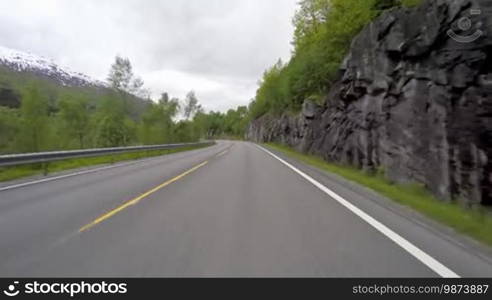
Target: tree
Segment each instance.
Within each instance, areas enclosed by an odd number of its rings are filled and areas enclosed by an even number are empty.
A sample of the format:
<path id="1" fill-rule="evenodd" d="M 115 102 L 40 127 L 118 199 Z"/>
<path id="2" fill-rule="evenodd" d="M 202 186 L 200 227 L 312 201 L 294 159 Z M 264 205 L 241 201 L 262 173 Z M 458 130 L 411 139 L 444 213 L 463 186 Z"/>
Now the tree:
<path id="1" fill-rule="evenodd" d="M 209 134 L 210 120 L 209 115 L 202 111 L 196 114 L 193 120 L 194 128 L 195 126 L 195 131 L 199 137 L 208 138 L 209 138 Z"/>
<path id="2" fill-rule="evenodd" d="M 89 127 L 90 115 L 88 102 L 85 98 L 76 99 L 72 99 L 66 96 L 59 102 L 60 112 L 60 116 L 64 125 L 62 130 L 70 136 L 75 136 L 78 141 L 78 145 L 82 150 L 86 145 L 85 141 L 89 131 Z"/>
<path id="3" fill-rule="evenodd" d="M 135 137 L 135 124 L 126 114 L 122 103 L 115 95 L 109 94 L 102 100 L 95 117 L 95 125 L 96 131 L 95 136 L 97 145 L 101 147 L 111 147 L 126 146 L 131 144 Z"/>
<path id="4" fill-rule="evenodd" d="M 223 135 L 224 133 L 224 120 L 225 118 L 223 114 L 219 112 L 210 112 L 209 114 L 210 122 L 209 120 L 209 125 L 208 136 L 211 137 L 219 137 Z"/>
<path id="5" fill-rule="evenodd" d="M 135 92 L 134 91 L 134 95 L 142 99 L 149 100 L 151 100 L 151 96 L 152 94 L 150 89 L 146 88 L 142 88 Z"/>
<path id="6" fill-rule="evenodd" d="M 131 115 L 135 110 L 135 102 L 131 95 L 145 99 L 150 99 L 150 91 L 143 88 L 144 81 L 134 75 L 131 63 L 129 59 L 116 56 L 115 61 L 112 65 L 107 79 L 113 89 L 118 92 L 120 100 L 123 104 L 123 109 L 126 114 Z"/>
<path id="7" fill-rule="evenodd" d="M 21 121 L 19 133 L 17 141 L 17 148 L 22 152 L 38 152 L 46 149 L 46 146 L 50 144 L 49 136 L 48 117 L 49 106 L 47 97 L 39 92 L 38 86 L 34 84 L 31 84 L 22 95 L 21 108 L 20 107 L 21 117 Z"/>
<path id="8" fill-rule="evenodd" d="M 188 120 L 193 118 L 197 112 L 201 111 L 202 109 L 201 105 L 198 104 L 198 100 L 196 96 L 194 91 L 190 91 L 187 95 L 185 101 L 183 109 L 184 109 L 184 118 Z"/>
<path id="9" fill-rule="evenodd" d="M 179 110 L 179 100 L 174 98 L 170 100 L 167 94 L 165 92 L 158 103 L 152 103 L 147 109 L 142 118 L 141 123 L 139 126 L 139 137 L 141 142 L 145 144 L 157 144 L 171 142 L 174 140 L 174 122 L 173 120 L 176 116 Z"/>
<path id="10" fill-rule="evenodd" d="M 0 107 L 0 153 L 5 152 L 9 152 L 15 149 L 14 141 L 18 135 L 19 125 L 19 114 L 17 109 L 12 109 L 5 107 Z"/>
<path id="11" fill-rule="evenodd" d="M 148 97 L 149 91 L 148 89 L 143 89 L 144 82 L 141 78 L 137 77 L 132 80 L 130 87 L 127 91 L 127 92 L 138 95 L 138 93 L 142 93 L 141 94 L 146 96 L 143 97 Z"/>
<path id="12" fill-rule="evenodd" d="M 229 110 L 226 114 L 219 112 L 212 112 L 206 113 L 202 110 L 198 112 L 193 119 L 192 124 L 193 122 L 192 132 L 188 134 L 188 137 L 195 140 L 201 137 L 204 138 L 217 138 L 226 137 L 241 138 L 245 135 L 245 130 L 249 120 L 248 108 L 245 106 L 241 106 L 236 109 Z"/>
<path id="13" fill-rule="evenodd" d="M 176 142 L 186 143 L 187 142 L 192 142 L 196 140 L 197 140 L 196 132 L 195 132 L 193 127 L 193 123 L 189 121 L 184 120 L 177 123 L 176 126 L 174 133 L 175 133 L 175 138 Z"/>
<path id="14" fill-rule="evenodd" d="M 252 108 L 251 112 L 255 118 L 260 116 L 268 112 L 281 112 L 286 109 L 288 105 L 289 95 L 287 89 L 288 87 L 285 80 L 286 78 L 285 74 L 286 66 L 279 59 L 278 62 L 271 68 L 264 72 L 263 77 L 256 95 L 255 104 Z"/>
<path id="15" fill-rule="evenodd" d="M 140 78 L 135 76 L 133 72 L 133 68 L 129 59 L 116 56 L 115 61 L 110 68 L 110 72 L 107 79 L 111 85 L 115 90 L 122 91 L 132 94 L 137 95 L 142 92 L 142 88 L 144 84 L 143 80 Z"/>
<path id="16" fill-rule="evenodd" d="M 313 33 L 317 31 L 322 24 L 327 20 L 329 14 L 330 8 L 330 0 L 302 0 L 298 3 L 299 7 L 293 19 L 294 28 L 295 28 L 293 45 L 294 44 L 296 47 L 301 43 L 309 36 Z"/>

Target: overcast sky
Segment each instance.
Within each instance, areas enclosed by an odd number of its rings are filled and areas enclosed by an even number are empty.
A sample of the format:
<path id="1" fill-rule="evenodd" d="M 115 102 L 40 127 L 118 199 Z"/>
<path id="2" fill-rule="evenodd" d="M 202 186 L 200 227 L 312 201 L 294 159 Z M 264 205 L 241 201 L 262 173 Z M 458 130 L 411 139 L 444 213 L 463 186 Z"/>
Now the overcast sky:
<path id="1" fill-rule="evenodd" d="M 52 58 L 61 65 L 102 80 L 106 78 L 110 66 L 117 54 L 129 58 L 134 66 L 135 73 L 141 76 L 155 98 L 164 91 L 181 98 L 191 89 L 195 90 L 203 106 L 208 110 L 225 110 L 240 105 L 246 105 L 255 94 L 257 83 L 265 69 L 275 63 L 278 58 L 288 59 L 290 55 L 292 34 L 291 20 L 295 12 L 297 0 L 11 0 L 0 1 L 0 45 Z"/>

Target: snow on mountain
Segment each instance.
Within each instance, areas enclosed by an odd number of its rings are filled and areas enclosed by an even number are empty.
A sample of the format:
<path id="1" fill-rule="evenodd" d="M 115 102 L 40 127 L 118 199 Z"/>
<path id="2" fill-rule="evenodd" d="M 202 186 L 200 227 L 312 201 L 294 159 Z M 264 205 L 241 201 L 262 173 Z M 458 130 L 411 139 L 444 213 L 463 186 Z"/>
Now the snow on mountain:
<path id="1" fill-rule="evenodd" d="M 38 75 L 52 79 L 65 86 L 94 86 L 104 87 L 108 86 L 104 82 L 90 78 L 90 77 L 84 74 L 70 70 L 69 68 L 61 67 L 52 60 L 29 53 L 19 51 L 0 46 L 0 64 L 14 71 L 21 72 L 31 72 Z"/>

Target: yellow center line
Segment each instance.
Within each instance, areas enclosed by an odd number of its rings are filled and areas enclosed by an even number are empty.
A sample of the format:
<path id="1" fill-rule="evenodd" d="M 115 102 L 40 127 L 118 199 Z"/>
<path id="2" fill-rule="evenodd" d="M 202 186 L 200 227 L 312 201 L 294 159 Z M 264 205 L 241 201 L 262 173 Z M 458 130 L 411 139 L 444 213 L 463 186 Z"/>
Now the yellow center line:
<path id="1" fill-rule="evenodd" d="M 135 198 L 112 210 L 101 216 L 90 223 L 84 226 L 79 229 L 79 233 L 81 233 L 106 220 L 110 218 L 118 213 L 131 206 L 135 205 L 142 200 L 147 197 L 165 187 L 177 181 L 204 166 L 209 162 L 206 161 L 173 178 L 150 190 Z"/>
<path id="2" fill-rule="evenodd" d="M 229 151 L 229 149 L 226 150 L 216 155 L 216 158 L 220 157 L 228 153 Z"/>
<path id="3" fill-rule="evenodd" d="M 222 156 L 228 153 L 229 151 L 230 153 L 230 151 L 233 146 L 230 146 L 229 148 L 220 153 L 214 156 L 217 158 Z"/>

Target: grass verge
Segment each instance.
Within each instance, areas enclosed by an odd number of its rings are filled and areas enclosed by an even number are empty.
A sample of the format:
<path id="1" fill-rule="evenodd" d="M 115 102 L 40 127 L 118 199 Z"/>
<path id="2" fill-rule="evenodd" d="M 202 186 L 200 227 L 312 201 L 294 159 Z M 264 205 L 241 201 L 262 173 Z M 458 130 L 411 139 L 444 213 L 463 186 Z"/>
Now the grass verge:
<path id="1" fill-rule="evenodd" d="M 449 203 L 439 200 L 422 186 L 417 184 L 405 185 L 393 184 L 381 175 L 373 175 L 355 168 L 329 163 L 319 157 L 300 153 L 288 147 L 276 144 L 266 144 L 267 147 L 285 154 L 290 157 L 307 164 L 338 175 L 369 188 L 382 195 L 400 204 L 411 208 L 421 213 L 426 216 L 452 228 L 458 232 L 462 233 L 492 247 L 492 217 L 489 211 L 482 209 L 469 209 L 455 203 Z"/>
<path id="2" fill-rule="evenodd" d="M 79 168 L 97 165 L 101 165 L 106 164 L 152 157 L 167 155 L 174 153 L 193 150 L 203 148 L 209 146 L 191 146 L 189 147 L 185 147 L 167 150 L 159 150 L 143 151 L 111 155 L 97 156 L 96 157 L 80 158 L 58 161 L 49 163 L 47 169 L 49 173 Z M 0 168 L 0 182 L 17 179 L 30 176 L 44 174 L 45 170 L 44 166 L 40 164 L 32 164 L 26 165 Z"/>

